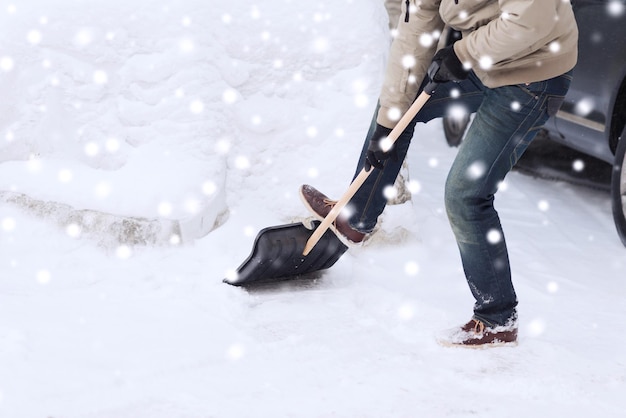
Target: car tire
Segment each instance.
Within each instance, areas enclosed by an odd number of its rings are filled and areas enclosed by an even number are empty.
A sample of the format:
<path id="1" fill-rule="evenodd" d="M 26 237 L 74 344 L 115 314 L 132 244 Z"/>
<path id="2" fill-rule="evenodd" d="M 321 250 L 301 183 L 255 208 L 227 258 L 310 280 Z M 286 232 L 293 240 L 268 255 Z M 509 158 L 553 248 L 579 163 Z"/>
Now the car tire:
<path id="1" fill-rule="evenodd" d="M 470 121 L 470 116 L 471 115 L 467 114 L 459 117 L 455 117 L 449 116 L 443 117 L 443 125 L 445 137 L 447 142 L 449 146 L 454 147 L 458 147 L 462 141 L 464 135 L 468 125 Z"/>
<path id="2" fill-rule="evenodd" d="M 611 187 L 612 209 L 614 220 L 618 234 L 625 247 L 626 245 L 626 163 L 625 159 L 626 151 L 626 131 L 625 129 L 617 146 L 611 181 Z"/>

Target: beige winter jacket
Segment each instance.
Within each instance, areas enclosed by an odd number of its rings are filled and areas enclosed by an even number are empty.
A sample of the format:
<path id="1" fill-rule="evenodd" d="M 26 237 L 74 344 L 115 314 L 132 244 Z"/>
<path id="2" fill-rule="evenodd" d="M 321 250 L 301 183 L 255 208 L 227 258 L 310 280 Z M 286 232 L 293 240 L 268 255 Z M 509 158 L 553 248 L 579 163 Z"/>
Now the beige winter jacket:
<path id="1" fill-rule="evenodd" d="M 461 62 L 470 66 L 485 86 L 492 88 L 509 85 L 545 80 L 562 74 L 573 68 L 577 60 L 578 29 L 569 0 L 410 0 L 408 16 L 404 0 L 398 32 L 392 44 L 380 98 L 381 106 L 377 120 L 381 125 L 392 128 L 416 98 L 418 90 L 437 47 L 438 37 L 446 25 L 462 32 L 463 36 L 453 47 Z"/>

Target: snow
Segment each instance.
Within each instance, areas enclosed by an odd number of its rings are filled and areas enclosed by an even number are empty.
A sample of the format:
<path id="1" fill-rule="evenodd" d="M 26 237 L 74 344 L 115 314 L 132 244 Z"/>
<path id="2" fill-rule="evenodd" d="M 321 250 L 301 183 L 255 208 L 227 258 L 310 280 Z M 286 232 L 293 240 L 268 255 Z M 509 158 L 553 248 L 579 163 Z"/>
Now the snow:
<path id="1" fill-rule="evenodd" d="M 246 290 L 221 283 L 249 254 L 256 233 L 264 227 L 297 221 L 309 216 L 296 195 L 299 184 L 310 183 L 336 198 L 346 190 L 377 98 L 389 40 L 383 1 L 259 1 L 252 4 L 222 1 L 31 1 L 1 4 L 0 19 L 0 417 L 151 417 L 431 417 L 624 416 L 626 382 L 625 325 L 626 261 L 612 222 L 609 197 L 601 192 L 510 173 L 495 200 L 503 222 L 520 304 L 520 346 L 485 350 L 446 349 L 435 342 L 436 333 L 468 321 L 473 306 L 443 207 L 443 184 L 456 150 L 446 146 L 439 120 L 418 128 L 408 159 L 411 201 L 386 208 L 379 231 L 364 247 L 351 250 L 320 277 Z"/>

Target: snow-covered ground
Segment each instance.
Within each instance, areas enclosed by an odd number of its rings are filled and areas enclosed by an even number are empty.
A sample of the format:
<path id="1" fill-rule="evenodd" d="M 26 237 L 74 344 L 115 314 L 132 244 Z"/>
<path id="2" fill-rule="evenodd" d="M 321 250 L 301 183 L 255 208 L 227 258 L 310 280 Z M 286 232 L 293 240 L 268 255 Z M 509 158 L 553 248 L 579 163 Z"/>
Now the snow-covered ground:
<path id="1" fill-rule="evenodd" d="M 458 253 L 443 210 L 443 183 L 456 150 L 446 147 L 439 121 L 420 127 L 408 158 L 412 200 L 387 208 L 379 232 L 364 247 L 351 250 L 320 278 L 266 286 L 250 291 L 221 283 L 249 254 L 257 230 L 308 216 L 296 195 L 299 184 L 310 183 L 337 198 L 349 183 L 378 92 L 388 43 L 387 20 L 382 1 L 258 1 L 252 4 L 220 0 L 134 1 L 33 0 L 0 4 L 0 418 L 339 417 L 593 416 L 621 417 L 626 409 L 626 303 L 626 259 L 612 222 L 609 199 L 605 193 L 511 173 L 496 200 L 507 236 L 520 308 L 520 345 L 515 348 L 469 350 L 438 347 L 433 336 L 439 331 L 465 322 L 471 316 L 472 300 L 461 271 Z"/>

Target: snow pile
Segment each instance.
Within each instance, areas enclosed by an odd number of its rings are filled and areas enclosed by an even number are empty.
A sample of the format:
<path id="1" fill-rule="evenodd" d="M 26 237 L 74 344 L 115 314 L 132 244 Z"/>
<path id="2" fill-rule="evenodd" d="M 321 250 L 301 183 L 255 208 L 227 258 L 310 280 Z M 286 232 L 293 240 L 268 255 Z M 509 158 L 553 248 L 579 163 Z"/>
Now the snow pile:
<path id="1" fill-rule="evenodd" d="M 262 8 L 239 5 L 206 8 L 200 0 L 173 4 L 148 2 L 96 2 L 59 1 L 11 6 L 1 14 L 3 31 L 18 35 L 2 50 L 3 70 L 0 85 L 6 99 L 0 109 L 0 126 L 5 140 L 1 142 L 0 187 L 4 201 L 28 198 L 50 207 L 53 202 L 93 214 L 110 214 L 130 222 L 156 220 L 166 229 L 179 229 L 184 241 L 201 237 L 223 222 L 227 215 L 226 181 L 262 190 L 266 171 L 277 171 L 273 180 L 280 183 L 287 173 L 270 165 L 287 154 L 310 154 L 303 161 L 314 159 L 313 145 L 336 151 L 332 139 L 345 135 L 349 121 L 339 122 L 328 109 L 328 102 L 369 112 L 372 87 L 377 85 L 382 55 L 388 36 L 377 24 L 368 36 L 344 28 L 345 19 L 383 19 L 385 10 L 367 5 L 357 7 L 349 1 L 330 11 L 325 4 L 303 7 L 287 1 L 283 7 Z M 227 167 L 234 167 L 238 171 L 227 180 Z M 47 216 L 63 218 L 61 214 L 48 211 Z M 336 125 L 334 132 L 324 127 Z"/>

